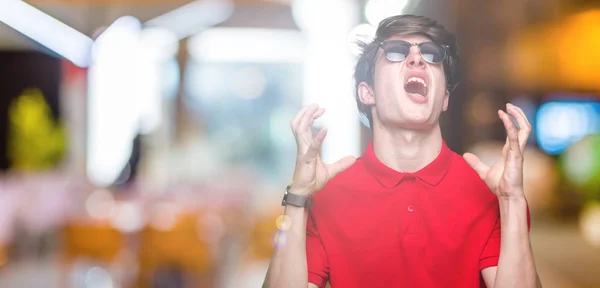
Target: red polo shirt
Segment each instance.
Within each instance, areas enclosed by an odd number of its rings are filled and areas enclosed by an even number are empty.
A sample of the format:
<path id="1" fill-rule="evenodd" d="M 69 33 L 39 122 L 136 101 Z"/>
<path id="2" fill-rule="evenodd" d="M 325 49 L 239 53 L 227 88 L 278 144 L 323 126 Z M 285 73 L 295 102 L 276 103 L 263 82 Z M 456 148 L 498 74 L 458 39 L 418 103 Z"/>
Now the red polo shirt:
<path id="1" fill-rule="evenodd" d="M 328 280 L 333 287 L 485 287 L 479 270 L 492 266 L 497 266 L 500 248 L 500 224 L 498 200 L 476 173 L 460 156 L 453 152 L 443 142 L 441 151 L 437 158 L 427 166 L 415 173 L 400 173 L 386 166 L 376 158 L 371 143 L 363 155 L 352 167 L 336 176 L 314 197 L 315 201 L 308 218 L 306 243 L 309 281 L 323 288 Z"/>

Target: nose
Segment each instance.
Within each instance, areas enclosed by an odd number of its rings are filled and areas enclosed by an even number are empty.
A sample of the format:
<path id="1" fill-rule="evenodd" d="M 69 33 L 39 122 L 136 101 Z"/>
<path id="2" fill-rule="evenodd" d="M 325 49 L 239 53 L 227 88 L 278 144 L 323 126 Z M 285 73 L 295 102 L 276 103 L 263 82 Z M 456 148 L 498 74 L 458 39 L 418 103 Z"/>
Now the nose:
<path id="1" fill-rule="evenodd" d="M 422 57 L 419 52 L 419 47 L 415 45 L 411 47 L 410 52 L 406 60 L 406 65 L 411 68 L 420 69 L 424 68 L 425 66 L 425 61 Z"/>

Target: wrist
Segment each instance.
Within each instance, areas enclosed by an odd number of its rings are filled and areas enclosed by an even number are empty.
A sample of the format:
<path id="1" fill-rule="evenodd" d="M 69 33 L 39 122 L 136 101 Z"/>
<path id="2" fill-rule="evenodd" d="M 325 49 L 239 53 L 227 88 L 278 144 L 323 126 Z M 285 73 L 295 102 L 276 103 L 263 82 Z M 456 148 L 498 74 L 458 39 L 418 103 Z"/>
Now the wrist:
<path id="1" fill-rule="evenodd" d="M 499 204 L 502 206 L 516 206 L 527 205 L 527 203 L 526 199 L 524 195 L 521 195 L 517 196 L 498 196 Z"/>
<path id="2" fill-rule="evenodd" d="M 300 207 L 292 205 L 286 205 L 284 209 L 284 214 L 290 216 L 304 215 L 308 212 L 309 208 L 307 207 Z"/>
<path id="3" fill-rule="evenodd" d="M 506 191 L 499 191 L 496 194 L 499 200 L 499 201 L 508 202 L 517 202 L 524 201 L 525 197 L 523 189 L 512 189 L 514 190 Z"/>
<path id="4" fill-rule="evenodd" d="M 504 198 L 499 201 L 499 207 L 502 229 L 502 236 L 508 235 L 513 232 L 524 237 L 528 237 L 528 233 L 530 224 L 528 207 L 525 196 L 517 197 Z"/>
<path id="5" fill-rule="evenodd" d="M 311 197 L 314 193 L 310 188 L 306 187 L 299 186 L 294 184 L 291 184 L 289 190 L 290 193 L 301 196 L 307 197 Z"/>

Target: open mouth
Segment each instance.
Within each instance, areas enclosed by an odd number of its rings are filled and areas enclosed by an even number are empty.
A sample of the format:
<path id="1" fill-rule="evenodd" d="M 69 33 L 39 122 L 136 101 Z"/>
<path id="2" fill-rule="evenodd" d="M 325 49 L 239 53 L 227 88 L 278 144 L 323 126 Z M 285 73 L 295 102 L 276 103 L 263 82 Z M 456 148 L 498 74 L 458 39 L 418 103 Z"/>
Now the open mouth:
<path id="1" fill-rule="evenodd" d="M 428 92 L 428 89 L 427 84 L 424 79 L 423 79 L 419 77 L 412 77 L 408 78 L 404 86 L 406 92 L 414 94 L 418 94 L 424 97 L 426 97 Z"/>

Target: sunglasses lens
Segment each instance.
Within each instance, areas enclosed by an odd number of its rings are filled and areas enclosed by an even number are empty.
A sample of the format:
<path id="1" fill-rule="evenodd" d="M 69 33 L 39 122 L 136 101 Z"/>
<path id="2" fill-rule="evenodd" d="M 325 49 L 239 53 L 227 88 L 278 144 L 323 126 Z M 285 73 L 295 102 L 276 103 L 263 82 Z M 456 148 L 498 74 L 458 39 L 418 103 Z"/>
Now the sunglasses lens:
<path id="1" fill-rule="evenodd" d="M 428 43 L 423 43 L 420 45 L 421 53 L 422 57 L 427 61 L 433 63 L 438 63 L 442 61 L 443 61 L 445 55 L 445 51 L 444 47 L 440 45 L 435 43 L 427 42 Z"/>
<path id="2" fill-rule="evenodd" d="M 399 62 L 405 60 L 408 55 L 410 51 L 410 45 L 407 43 L 388 43 L 383 47 L 385 54 L 386 58 L 390 61 L 395 62 Z"/>

